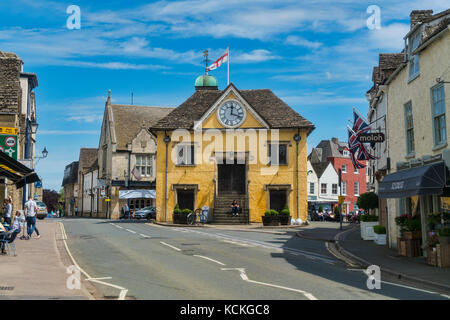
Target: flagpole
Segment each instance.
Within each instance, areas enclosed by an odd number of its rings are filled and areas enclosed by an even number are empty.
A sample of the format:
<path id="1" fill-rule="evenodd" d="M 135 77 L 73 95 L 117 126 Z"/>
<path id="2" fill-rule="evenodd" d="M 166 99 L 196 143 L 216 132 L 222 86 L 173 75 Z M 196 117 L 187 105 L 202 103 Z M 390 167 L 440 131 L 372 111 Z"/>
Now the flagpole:
<path id="1" fill-rule="evenodd" d="M 227 87 L 229 84 L 229 68 L 230 60 L 229 45 L 227 45 L 227 52 L 228 56 L 227 63 Z"/>

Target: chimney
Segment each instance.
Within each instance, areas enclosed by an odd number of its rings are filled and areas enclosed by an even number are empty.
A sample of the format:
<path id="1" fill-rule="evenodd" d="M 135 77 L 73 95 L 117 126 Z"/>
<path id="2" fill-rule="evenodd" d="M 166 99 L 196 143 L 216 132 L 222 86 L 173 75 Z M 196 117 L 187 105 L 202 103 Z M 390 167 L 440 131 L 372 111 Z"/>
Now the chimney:
<path id="1" fill-rule="evenodd" d="M 411 30 L 417 23 L 421 22 L 425 22 L 424 21 L 432 16 L 433 12 L 433 10 L 413 10 L 410 15 L 410 24 Z"/>
<path id="2" fill-rule="evenodd" d="M 337 144 L 338 144 L 338 138 L 334 137 L 330 140 L 334 143 Z"/>

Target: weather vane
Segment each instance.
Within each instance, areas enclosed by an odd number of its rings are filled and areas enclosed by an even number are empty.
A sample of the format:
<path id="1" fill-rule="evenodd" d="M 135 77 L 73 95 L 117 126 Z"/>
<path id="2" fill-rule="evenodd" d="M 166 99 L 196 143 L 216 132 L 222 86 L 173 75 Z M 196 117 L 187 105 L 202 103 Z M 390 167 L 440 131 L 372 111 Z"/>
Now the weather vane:
<path id="1" fill-rule="evenodd" d="M 204 50 L 203 54 L 205 65 L 205 73 L 207 76 L 208 72 L 208 62 L 209 64 L 208 55 L 209 55 L 208 50 Z"/>

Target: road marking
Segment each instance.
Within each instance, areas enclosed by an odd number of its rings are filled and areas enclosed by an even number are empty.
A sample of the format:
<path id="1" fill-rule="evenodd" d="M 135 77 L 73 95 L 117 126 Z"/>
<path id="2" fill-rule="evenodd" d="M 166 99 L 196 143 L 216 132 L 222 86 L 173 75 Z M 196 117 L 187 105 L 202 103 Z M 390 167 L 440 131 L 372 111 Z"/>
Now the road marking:
<path id="1" fill-rule="evenodd" d="M 235 270 L 239 271 L 241 279 L 244 281 L 251 283 L 258 284 L 266 286 L 278 288 L 284 290 L 297 292 L 303 294 L 307 299 L 312 300 L 317 300 L 317 298 L 313 295 L 312 294 L 302 290 L 286 287 L 258 281 L 252 280 L 249 279 L 245 271 L 245 268 L 221 268 L 221 270 L 226 271 L 230 271 Z"/>
<path id="2" fill-rule="evenodd" d="M 125 229 L 125 230 L 134 234 L 136 234 L 136 232 L 132 230 L 128 229 Z"/>
<path id="3" fill-rule="evenodd" d="M 60 225 L 60 229 L 63 235 L 63 240 L 66 251 L 71 259 L 73 264 L 85 275 L 87 279 L 86 280 L 95 282 L 108 286 L 113 287 L 120 290 L 120 294 L 119 295 L 118 300 L 124 300 L 128 291 L 128 289 L 112 284 L 104 282 L 96 279 L 102 279 L 100 278 L 93 278 L 85 271 L 80 267 L 72 255 L 69 249 L 66 241 L 67 239 L 67 235 L 64 226 L 62 222 L 58 222 Z M 107 277 L 110 278 L 112 277 Z"/>
<path id="4" fill-rule="evenodd" d="M 144 234 L 138 234 L 141 236 L 145 238 L 151 238 L 151 237 Z"/>
<path id="5" fill-rule="evenodd" d="M 182 250 L 178 248 L 164 242 L 160 241 L 160 243 L 173 249 L 180 252 Z"/>
<path id="6" fill-rule="evenodd" d="M 225 266 L 225 264 L 221 262 L 205 256 L 199 255 L 193 255 L 193 256 L 205 259 L 216 263 L 220 265 Z"/>

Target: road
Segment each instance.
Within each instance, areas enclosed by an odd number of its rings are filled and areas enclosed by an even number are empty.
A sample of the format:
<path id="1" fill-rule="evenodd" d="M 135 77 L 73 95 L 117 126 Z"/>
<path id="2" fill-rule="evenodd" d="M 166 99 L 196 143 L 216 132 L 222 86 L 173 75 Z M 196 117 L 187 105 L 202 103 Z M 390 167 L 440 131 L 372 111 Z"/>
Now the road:
<path id="1" fill-rule="evenodd" d="M 220 230 L 211 228 L 168 227 L 139 222 L 81 219 L 62 219 L 66 234 L 68 247 L 79 266 L 93 278 L 107 278 L 106 282 L 127 289 L 126 296 L 137 299 L 186 299 L 190 300 L 203 299 L 233 300 L 250 299 L 260 300 L 289 299 L 300 300 L 331 299 L 358 300 L 387 299 L 447 299 L 448 297 L 435 293 L 391 283 L 381 282 L 381 289 L 367 289 L 367 276 L 360 269 L 353 269 L 330 254 L 322 241 L 308 240 L 295 236 L 295 230 L 247 231 Z M 96 283 L 95 287 L 106 297 L 118 297 L 120 289 Z"/>

